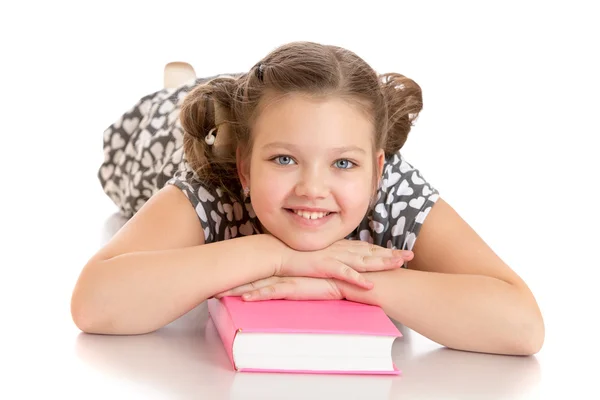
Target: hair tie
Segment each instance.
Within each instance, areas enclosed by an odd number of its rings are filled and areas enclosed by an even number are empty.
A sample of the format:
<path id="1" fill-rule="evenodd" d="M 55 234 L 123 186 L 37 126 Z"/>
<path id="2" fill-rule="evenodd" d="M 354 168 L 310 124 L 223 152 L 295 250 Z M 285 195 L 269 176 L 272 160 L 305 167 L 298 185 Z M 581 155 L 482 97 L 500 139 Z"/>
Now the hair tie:
<path id="1" fill-rule="evenodd" d="M 205 138 L 205 142 L 210 146 L 214 144 L 215 140 L 215 135 L 214 137 L 213 132 L 217 130 L 217 127 L 215 127 L 210 130 L 208 134 Z"/>

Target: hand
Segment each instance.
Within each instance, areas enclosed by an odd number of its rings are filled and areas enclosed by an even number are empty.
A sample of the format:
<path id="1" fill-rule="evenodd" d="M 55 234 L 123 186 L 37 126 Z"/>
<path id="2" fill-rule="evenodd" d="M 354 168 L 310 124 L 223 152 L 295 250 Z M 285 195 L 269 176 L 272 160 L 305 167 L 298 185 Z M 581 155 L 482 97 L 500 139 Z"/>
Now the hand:
<path id="1" fill-rule="evenodd" d="M 389 249 L 362 241 L 344 239 L 336 242 L 324 249 L 316 251 L 302 252 L 294 250 L 285 245 L 280 266 L 275 272 L 275 276 L 292 277 L 335 278 L 369 290 L 374 286 L 360 272 L 382 271 L 399 268 L 407 261 L 411 260 L 414 256 L 411 251 L 405 251 Z"/>
<path id="2" fill-rule="evenodd" d="M 342 293 L 334 279 L 301 277 L 286 277 L 272 276 L 225 291 L 214 296 L 216 298 L 220 298 L 226 296 L 242 296 L 243 300 L 253 301 L 277 299 L 300 300 L 335 300 L 344 298 Z"/>

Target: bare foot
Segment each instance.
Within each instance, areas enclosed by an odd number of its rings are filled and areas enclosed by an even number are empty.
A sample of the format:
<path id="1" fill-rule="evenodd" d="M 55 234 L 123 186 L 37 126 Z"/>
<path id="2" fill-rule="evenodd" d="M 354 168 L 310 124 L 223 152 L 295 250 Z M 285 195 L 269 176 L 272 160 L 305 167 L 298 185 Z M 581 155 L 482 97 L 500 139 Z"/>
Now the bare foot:
<path id="1" fill-rule="evenodd" d="M 196 78 L 196 74 L 193 67 L 189 64 L 185 62 L 171 62 L 166 64 L 164 70 L 164 88 L 174 88 L 182 85 L 183 84 Z"/>

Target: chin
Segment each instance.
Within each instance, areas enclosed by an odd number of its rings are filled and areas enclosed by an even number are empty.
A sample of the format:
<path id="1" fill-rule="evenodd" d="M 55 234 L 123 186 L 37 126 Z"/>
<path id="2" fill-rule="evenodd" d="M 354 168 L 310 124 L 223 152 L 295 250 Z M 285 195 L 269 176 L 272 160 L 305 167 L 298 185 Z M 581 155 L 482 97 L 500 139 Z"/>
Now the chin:
<path id="1" fill-rule="evenodd" d="M 316 251 L 324 249 L 328 247 L 337 241 L 344 239 L 344 235 L 332 237 L 331 234 L 327 235 L 323 233 L 314 232 L 309 234 L 304 234 L 300 233 L 295 235 L 291 232 L 285 232 L 277 238 L 294 250 L 299 251 Z"/>
<path id="2" fill-rule="evenodd" d="M 331 245 L 334 242 L 322 241 L 300 241 L 294 238 L 290 240 L 282 240 L 286 245 L 294 250 L 299 251 L 316 251 L 324 249 Z"/>

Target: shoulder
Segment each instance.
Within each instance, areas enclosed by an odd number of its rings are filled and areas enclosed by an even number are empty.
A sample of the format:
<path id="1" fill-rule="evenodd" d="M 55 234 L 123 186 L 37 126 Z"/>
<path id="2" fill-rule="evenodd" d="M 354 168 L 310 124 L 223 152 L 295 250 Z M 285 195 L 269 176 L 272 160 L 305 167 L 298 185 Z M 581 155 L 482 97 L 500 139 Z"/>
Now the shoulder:
<path id="1" fill-rule="evenodd" d="M 389 248 L 404 249 L 412 250 L 420 229 L 430 210 L 439 198 L 439 192 L 431 183 L 427 181 L 422 172 L 406 160 L 402 154 L 399 152 L 386 158 L 376 200 L 373 206 L 369 211 L 355 232 L 355 238 Z"/>
<path id="2" fill-rule="evenodd" d="M 205 243 L 216 242 L 242 236 L 246 236 L 258 233 L 258 225 L 256 216 L 249 201 L 244 203 L 227 188 L 209 186 L 202 182 L 195 173 L 189 170 L 177 171 L 165 184 L 178 187 L 184 193 L 194 208 L 204 231 Z"/>

